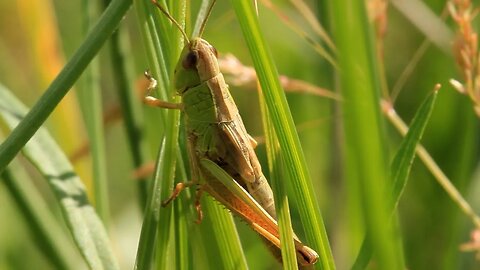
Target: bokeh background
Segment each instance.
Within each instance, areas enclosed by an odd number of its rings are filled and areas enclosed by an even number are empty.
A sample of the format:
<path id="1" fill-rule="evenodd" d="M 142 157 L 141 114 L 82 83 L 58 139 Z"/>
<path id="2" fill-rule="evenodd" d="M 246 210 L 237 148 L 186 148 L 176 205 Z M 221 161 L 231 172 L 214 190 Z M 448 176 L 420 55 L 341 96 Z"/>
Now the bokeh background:
<path id="1" fill-rule="evenodd" d="M 385 27 L 384 36 L 372 31 L 384 72 L 382 76 L 390 94 L 381 96 L 388 98 L 395 89 L 394 109 L 407 124 L 423 100 L 437 82 L 442 84 L 437 103 L 423 138 L 422 143 L 434 160 L 475 210 L 479 211 L 480 177 L 478 168 L 479 152 L 479 115 L 475 114 L 471 100 L 449 85 L 450 78 L 464 81 L 455 57 L 454 41 L 459 27 L 446 12 L 447 1 L 436 0 L 418 1 L 386 1 L 367 0 L 372 22 Z M 35 103 L 81 43 L 85 36 L 83 19 L 84 1 L 17 0 L 0 2 L 0 82 L 29 107 Z M 349 104 L 332 98 L 302 92 L 292 88 L 287 90 L 287 97 L 299 134 L 329 237 L 337 268 L 348 269 L 356 256 L 364 233 L 361 219 L 355 217 L 355 198 L 350 198 L 345 180 L 341 107 Z M 415 160 L 408 184 L 399 205 L 398 217 L 407 269 L 478 269 L 480 265 L 475 251 L 460 251 L 460 245 L 471 241 L 470 236 L 475 226 L 439 184 L 421 161 Z M 101 103 L 104 117 L 105 169 L 108 186 L 110 218 L 107 229 L 122 270 L 133 268 L 142 219 L 137 181 L 122 118 L 118 112 L 120 106 L 116 87 L 112 80 L 111 56 L 107 44 L 97 57 L 99 68 L 95 71 L 100 81 Z M 260 22 L 280 74 L 335 92 L 338 87 L 335 70 L 311 44 L 309 38 L 322 44 L 322 39 L 314 33 L 302 14 L 286 1 L 275 1 L 275 6 L 287 15 L 291 23 L 306 31 L 309 39 L 300 36 L 273 11 L 259 1 Z M 81 98 L 85 87 L 80 80 L 47 121 L 46 126 L 72 162 L 88 189 L 92 189 L 92 162 L 83 112 L 91 108 Z M 0 185 L 0 269 L 50 269 L 52 264 L 42 251 L 20 210 L 4 185 Z M 146 124 L 148 162 L 155 160 L 161 138 L 150 125 L 155 125 L 155 110 L 141 105 L 142 91 L 147 86 L 142 73 L 149 68 L 134 12 L 130 10 L 120 26 L 129 66 L 130 84 Z M 231 53 L 247 67 L 252 63 L 233 11 L 227 1 L 218 1 L 203 36 L 223 55 Z M 230 87 L 248 131 L 261 142 L 263 133 L 257 91 L 250 85 Z M 275 269 L 279 267 L 253 232 L 243 223 L 236 220 L 248 261 L 258 269 Z M 44 179 L 20 156 L 16 161 L 16 169 L 24 173 L 23 185 L 32 186 L 41 196 L 41 200 L 64 227 L 58 207 Z M 327 1 L 305 1 L 325 28 L 329 29 L 329 13 Z M 385 117 L 385 133 L 391 159 L 397 149 L 402 137 Z M 72 248 L 72 260 L 77 261 L 79 269 L 86 267 L 77 251 Z M 262 144 L 256 150 L 266 168 L 265 148 Z M 294 228 L 300 228 L 294 206 L 291 214 Z M 194 15 L 200 4 L 192 0 L 191 11 Z M 479 7 L 477 1 L 472 1 L 472 10 Z M 3 129 L 2 137 L 8 136 L 8 129 Z M 478 26 L 478 20 L 472 20 L 473 27 Z M 368 123 L 361 128 L 369 129 Z"/>

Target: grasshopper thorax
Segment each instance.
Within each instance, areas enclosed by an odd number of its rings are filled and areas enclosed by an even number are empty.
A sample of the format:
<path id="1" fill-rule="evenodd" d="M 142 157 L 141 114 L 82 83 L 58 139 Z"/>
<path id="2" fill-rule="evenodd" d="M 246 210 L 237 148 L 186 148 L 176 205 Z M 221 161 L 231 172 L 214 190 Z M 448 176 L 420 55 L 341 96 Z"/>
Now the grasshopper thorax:
<path id="1" fill-rule="evenodd" d="M 174 78 L 174 85 L 180 95 L 181 95 L 190 88 L 194 87 L 214 77 L 220 73 L 217 59 L 218 55 L 216 49 L 205 40 L 198 37 L 193 39 L 187 43 L 182 51 L 180 58 L 175 69 Z"/>

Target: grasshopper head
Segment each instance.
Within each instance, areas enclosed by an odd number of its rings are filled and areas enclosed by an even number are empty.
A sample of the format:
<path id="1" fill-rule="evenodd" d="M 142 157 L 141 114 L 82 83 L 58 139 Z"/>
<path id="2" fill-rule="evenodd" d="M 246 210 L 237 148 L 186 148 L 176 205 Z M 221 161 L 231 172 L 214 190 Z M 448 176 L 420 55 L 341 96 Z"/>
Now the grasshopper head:
<path id="1" fill-rule="evenodd" d="M 215 76 L 220 72 L 219 69 L 217 59 L 217 53 L 216 49 L 203 39 L 199 38 L 194 38 L 187 44 L 182 51 L 179 61 L 175 69 L 174 80 L 174 85 L 180 95 L 182 94 L 190 88 L 197 86 Z"/>

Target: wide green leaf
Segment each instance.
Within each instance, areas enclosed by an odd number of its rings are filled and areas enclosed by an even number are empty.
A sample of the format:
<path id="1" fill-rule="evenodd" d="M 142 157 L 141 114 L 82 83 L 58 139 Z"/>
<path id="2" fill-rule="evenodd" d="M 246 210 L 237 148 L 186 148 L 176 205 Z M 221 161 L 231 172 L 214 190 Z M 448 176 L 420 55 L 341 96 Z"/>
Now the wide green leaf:
<path id="1" fill-rule="evenodd" d="M 37 169 L 46 179 L 56 198 L 60 206 L 63 215 L 77 246 L 91 269 L 118 269 L 117 263 L 112 252 L 106 231 L 94 208 L 89 203 L 84 185 L 75 173 L 71 164 L 63 152 L 51 137 L 46 129 L 40 128 L 24 148 L 23 153 Z M 4 87 L 0 85 L 0 114 L 8 126 L 12 129 L 16 127 L 24 118 L 28 110 L 23 104 L 19 101 Z"/>
<path id="2" fill-rule="evenodd" d="M 12 162 L 3 173 L 1 177 L 8 191 L 17 205 L 20 213 L 24 218 L 33 237 L 35 243 L 48 260 L 58 269 L 68 269 L 73 267 L 72 260 L 73 256 L 74 246 L 71 241 L 68 241 L 66 232 L 59 224 L 52 213 L 48 208 L 47 203 L 42 197 L 39 190 L 35 187 L 26 173 L 22 169 L 19 164 Z"/>

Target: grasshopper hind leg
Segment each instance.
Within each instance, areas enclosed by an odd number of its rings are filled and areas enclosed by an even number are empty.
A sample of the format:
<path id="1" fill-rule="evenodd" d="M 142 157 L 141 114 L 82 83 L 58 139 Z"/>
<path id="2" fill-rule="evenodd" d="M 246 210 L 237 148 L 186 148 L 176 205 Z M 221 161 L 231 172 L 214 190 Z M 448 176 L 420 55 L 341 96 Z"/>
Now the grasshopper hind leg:
<path id="1" fill-rule="evenodd" d="M 198 215 L 196 220 L 195 223 L 200 224 L 203 218 L 203 212 L 201 208 L 201 206 L 200 199 L 204 191 L 202 187 L 200 186 L 197 190 L 196 192 L 195 201 L 194 205 Z"/>
<path id="2" fill-rule="evenodd" d="M 199 183 L 192 181 L 189 182 L 183 182 L 177 183 L 172 193 L 169 198 L 162 202 L 162 207 L 165 207 L 179 196 L 182 191 L 186 188 L 196 185 Z M 199 186 L 196 191 L 194 205 L 197 212 L 197 218 L 194 223 L 200 224 L 203 218 L 203 212 L 201 208 L 201 205 L 200 200 L 204 190 L 203 190 L 202 186 Z"/>

